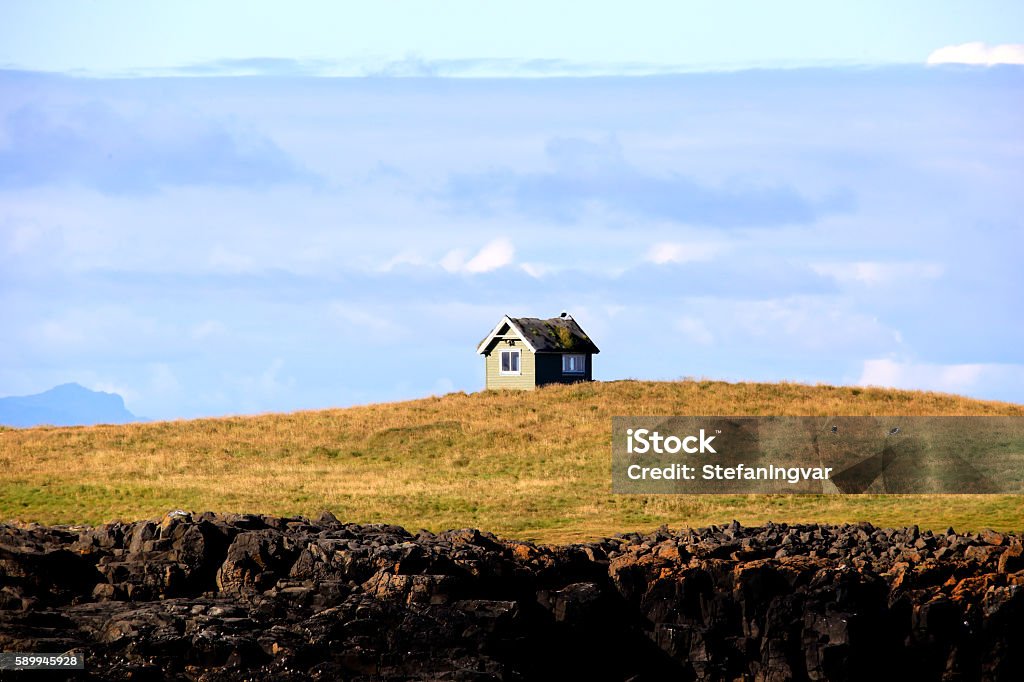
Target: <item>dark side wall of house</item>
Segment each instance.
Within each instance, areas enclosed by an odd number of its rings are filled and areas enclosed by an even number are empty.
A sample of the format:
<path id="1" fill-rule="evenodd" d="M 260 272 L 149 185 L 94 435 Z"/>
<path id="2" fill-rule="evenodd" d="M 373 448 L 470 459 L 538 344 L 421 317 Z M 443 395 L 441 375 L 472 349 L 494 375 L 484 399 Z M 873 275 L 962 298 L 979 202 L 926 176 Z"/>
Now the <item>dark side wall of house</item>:
<path id="1" fill-rule="evenodd" d="M 537 353 L 535 359 L 536 385 L 541 385 L 551 383 L 572 383 L 592 380 L 592 355 L 586 355 L 586 371 L 582 374 L 562 374 L 562 355 L 558 353 Z"/>

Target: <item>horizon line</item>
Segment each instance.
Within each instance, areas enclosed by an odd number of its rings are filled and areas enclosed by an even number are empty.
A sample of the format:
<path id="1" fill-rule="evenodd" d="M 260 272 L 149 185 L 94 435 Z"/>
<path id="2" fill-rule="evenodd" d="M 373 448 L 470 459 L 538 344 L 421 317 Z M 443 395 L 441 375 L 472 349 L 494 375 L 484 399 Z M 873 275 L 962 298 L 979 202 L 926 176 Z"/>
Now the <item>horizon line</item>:
<path id="1" fill-rule="evenodd" d="M 410 58 L 376 63 L 266 57 L 254 57 L 200 62 L 170 67 L 133 67 L 126 69 L 39 69 L 11 63 L 0 65 L 0 73 L 49 76 L 88 80 L 203 79 L 220 78 L 287 78 L 337 80 L 531 80 L 613 78 L 646 78 L 683 75 L 739 74 L 752 72 L 841 71 L 872 71 L 913 68 L 924 70 L 986 71 L 1002 67 L 1024 69 L 1024 65 L 1004 63 L 986 64 L 910 62 L 870 62 L 847 60 L 829 60 L 806 62 L 728 63 L 701 65 L 638 63 L 591 63 L 557 59 L 469 59 L 425 60 Z"/>

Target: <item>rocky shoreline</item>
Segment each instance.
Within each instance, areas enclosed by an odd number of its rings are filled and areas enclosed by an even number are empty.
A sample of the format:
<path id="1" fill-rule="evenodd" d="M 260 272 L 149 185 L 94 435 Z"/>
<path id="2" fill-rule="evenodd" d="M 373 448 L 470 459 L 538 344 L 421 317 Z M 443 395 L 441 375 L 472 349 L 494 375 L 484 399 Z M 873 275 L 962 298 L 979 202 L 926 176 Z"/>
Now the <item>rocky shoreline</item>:
<path id="1" fill-rule="evenodd" d="M 397 526 L 345 524 L 327 512 L 316 519 L 173 512 L 160 519 L 87 528 L 0 524 L 0 652 L 85 652 L 86 670 L 66 673 L 0 672 L 0 679 L 167 680 L 829 680 L 1024 680 L 1024 559 L 1020 537 L 991 531 L 969 534 L 920 532 L 917 528 L 879 529 L 869 524 L 725 526 L 619 535 L 599 542 L 556 547 L 504 540 L 477 530 L 411 533 Z"/>

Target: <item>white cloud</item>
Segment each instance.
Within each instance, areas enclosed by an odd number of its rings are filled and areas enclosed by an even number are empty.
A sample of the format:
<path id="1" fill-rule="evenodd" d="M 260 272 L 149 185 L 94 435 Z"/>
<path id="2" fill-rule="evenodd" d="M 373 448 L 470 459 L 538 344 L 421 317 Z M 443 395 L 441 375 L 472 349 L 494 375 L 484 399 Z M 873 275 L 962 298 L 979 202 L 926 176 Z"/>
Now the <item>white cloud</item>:
<path id="1" fill-rule="evenodd" d="M 439 262 L 442 268 L 451 273 L 456 273 L 464 270 L 465 266 L 467 252 L 463 249 L 455 249 L 448 252 Z"/>
<path id="2" fill-rule="evenodd" d="M 420 266 L 427 264 L 424 258 L 421 254 L 414 251 L 406 250 L 395 255 L 380 266 L 379 270 L 383 272 L 389 272 L 398 267 L 403 265 Z"/>
<path id="3" fill-rule="evenodd" d="M 718 244 L 702 243 L 661 242 L 652 246 L 647 253 L 646 260 L 658 264 L 698 262 L 709 261 L 722 250 Z"/>
<path id="4" fill-rule="evenodd" d="M 990 66 L 998 64 L 1015 64 L 1024 65 L 1024 44 L 1005 44 L 989 46 L 983 42 L 971 42 L 943 47 L 932 52 L 927 59 L 927 65 L 950 63 Z"/>
<path id="5" fill-rule="evenodd" d="M 532 263 L 523 263 L 519 266 L 522 270 L 532 277 L 536 278 L 540 278 L 551 271 L 550 267 L 542 264 Z"/>
<path id="6" fill-rule="evenodd" d="M 942 264 L 909 262 L 882 262 L 863 261 L 843 263 L 821 263 L 811 265 L 812 270 L 820 275 L 830 277 L 841 283 L 855 283 L 869 285 L 888 284 L 898 280 L 917 279 L 935 279 L 942 276 L 945 270 Z"/>
<path id="7" fill-rule="evenodd" d="M 954 393 L 975 394 L 977 389 L 1024 383 L 1024 365 L 987 363 L 939 364 L 903 362 L 892 359 L 865 359 L 858 385 L 938 391 Z"/>
<path id="8" fill-rule="evenodd" d="M 512 243 L 506 239 L 497 239 L 484 246 L 465 266 L 466 271 L 473 273 L 480 273 L 490 271 L 502 267 L 511 263 L 515 252 Z"/>
<path id="9" fill-rule="evenodd" d="M 498 238 L 486 244 L 473 256 L 467 260 L 467 252 L 462 249 L 451 250 L 440 261 L 441 268 L 453 273 L 462 272 L 476 274 L 494 270 L 512 263 L 515 255 L 515 250 L 510 240 L 506 238 Z"/>

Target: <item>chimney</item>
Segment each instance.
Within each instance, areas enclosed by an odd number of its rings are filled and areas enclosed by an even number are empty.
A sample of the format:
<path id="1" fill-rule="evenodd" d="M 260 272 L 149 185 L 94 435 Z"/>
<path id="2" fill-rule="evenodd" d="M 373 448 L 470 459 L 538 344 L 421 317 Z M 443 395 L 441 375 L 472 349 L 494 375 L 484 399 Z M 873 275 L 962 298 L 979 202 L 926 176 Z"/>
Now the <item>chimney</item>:
<path id="1" fill-rule="evenodd" d="M 565 319 L 567 319 L 571 320 L 572 318 L 567 311 L 563 310 L 560 314 L 560 318 Z"/>

